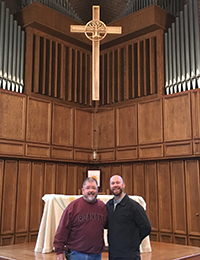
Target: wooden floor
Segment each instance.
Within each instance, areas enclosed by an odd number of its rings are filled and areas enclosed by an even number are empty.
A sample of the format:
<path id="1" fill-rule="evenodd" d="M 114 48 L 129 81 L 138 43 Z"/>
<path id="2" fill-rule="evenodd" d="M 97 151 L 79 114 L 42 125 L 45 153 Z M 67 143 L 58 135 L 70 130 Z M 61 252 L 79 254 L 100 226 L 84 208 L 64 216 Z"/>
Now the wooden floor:
<path id="1" fill-rule="evenodd" d="M 152 248 L 152 252 L 150 253 L 142 253 L 141 255 L 141 259 L 144 260 L 182 260 L 186 259 L 193 260 L 200 260 L 200 248 L 196 247 L 185 246 L 158 242 L 153 242 L 152 240 L 151 244 Z M 35 253 L 34 250 L 35 243 L 25 243 L 27 244 L 22 244 L 7 246 L 0 247 L 0 260 L 56 260 L 55 253 L 44 254 L 40 253 Z M 103 253 L 102 256 L 102 260 L 108 260 L 108 253 Z"/>

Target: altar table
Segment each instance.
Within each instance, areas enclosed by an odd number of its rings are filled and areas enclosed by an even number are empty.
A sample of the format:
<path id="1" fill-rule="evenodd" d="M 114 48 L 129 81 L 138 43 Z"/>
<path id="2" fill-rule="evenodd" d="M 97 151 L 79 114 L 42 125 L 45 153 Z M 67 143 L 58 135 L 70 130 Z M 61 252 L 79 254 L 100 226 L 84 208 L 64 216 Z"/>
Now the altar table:
<path id="1" fill-rule="evenodd" d="M 74 200 L 82 196 L 83 195 L 69 195 L 51 194 L 47 194 L 42 197 L 45 203 L 43 214 L 41 221 L 37 239 L 35 248 L 35 252 L 49 253 L 53 251 L 53 243 L 55 234 L 62 214 L 67 205 Z M 151 248 L 149 236 L 147 236 L 142 242 L 140 248 L 140 252 L 151 252 Z M 146 211 L 146 204 L 143 198 L 139 196 L 128 196 L 142 205 Z M 102 200 L 105 203 L 114 196 L 110 195 L 98 195 L 98 199 Z M 105 245 L 108 246 L 107 239 L 107 231 L 105 228 L 104 235 Z"/>

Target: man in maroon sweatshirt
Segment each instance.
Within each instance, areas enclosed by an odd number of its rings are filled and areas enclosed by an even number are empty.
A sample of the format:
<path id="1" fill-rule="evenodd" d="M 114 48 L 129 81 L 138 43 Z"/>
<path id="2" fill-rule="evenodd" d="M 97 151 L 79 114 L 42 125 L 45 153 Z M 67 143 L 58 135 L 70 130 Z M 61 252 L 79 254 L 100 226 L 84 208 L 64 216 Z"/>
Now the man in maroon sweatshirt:
<path id="1" fill-rule="evenodd" d="M 64 253 L 67 260 L 101 260 L 101 254 L 104 248 L 104 228 L 107 218 L 107 210 L 105 204 L 101 201 L 97 199 L 98 190 L 98 186 L 97 181 L 93 178 L 87 178 L 83 183 L 82 192 L 83 196 L 75 200 L 69 204 L 63 213 L 55 235 L 54 241 L 54 245 L 56 253 L 56 260 L 64 260 Z"/>

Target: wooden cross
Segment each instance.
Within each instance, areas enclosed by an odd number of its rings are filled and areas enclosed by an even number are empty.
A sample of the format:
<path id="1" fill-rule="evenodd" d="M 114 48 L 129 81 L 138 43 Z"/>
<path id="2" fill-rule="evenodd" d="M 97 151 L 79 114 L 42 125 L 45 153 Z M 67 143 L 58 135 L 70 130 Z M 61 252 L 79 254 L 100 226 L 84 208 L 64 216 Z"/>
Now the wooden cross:
<path id="1" fill-rule="evenodd" d="M 100 20 L 100 7 L 98 6 L 93 6 L 93 15 L 92 19 L 94 19 L 90 21 L 85 25 L 71 25 L 70 27 L 70 31 L 76 33 L 85 33 L 86 37 L 92 41 L 92 100 L 96 101 L 99 100 L 99 67 L 100 61 L 99 63 L 100 53 L 100 41 L 108 34 L 106 33 L 117 34 L 121 34 L 121 27 L 115 26 L 107 26 L 101 21 Z"/>

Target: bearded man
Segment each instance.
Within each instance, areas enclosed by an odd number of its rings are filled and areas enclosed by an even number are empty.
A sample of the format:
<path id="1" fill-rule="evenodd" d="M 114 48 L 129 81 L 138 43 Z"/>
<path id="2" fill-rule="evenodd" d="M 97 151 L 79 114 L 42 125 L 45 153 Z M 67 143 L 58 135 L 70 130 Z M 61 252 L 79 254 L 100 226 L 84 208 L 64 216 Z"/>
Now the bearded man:
<path id="1" fill-rule="evenodd" d="M 144 238 L 150 234 L 151 230 L 151 225 L 145 211 L 141 205 L 135 201 L 130 198 L 124 191 L 125 185 L 122 177 L 118 175 L 115 175 L 110 178 L 110 189 L 114 196 L 114 198 L 110 199 L 106 204 L 108 212 L 107 220 L 108 236 L 108 240 L 109 260 L 140 260 L 140 252 L 139 248 L 141 243 Z"/>
<path id="2" fill-rule="evenodd" d="M 106 222 L 107 216 L 107 210 L 105 204 L 101 201 L 97 199 L 98 190 L 98 186 L 97 181 L 93 178 L 89 177 L 83 182 L 83 186 L 82 191 L 83 196 L 71 202 L 64 211 L 57 229 L 54 240 L 54 245 L 56 253 L 56 260 L 64 260 L 64 254 L 67 260 L 101 260 L 101 254 L 104 249 L 104 227 Z"/>

